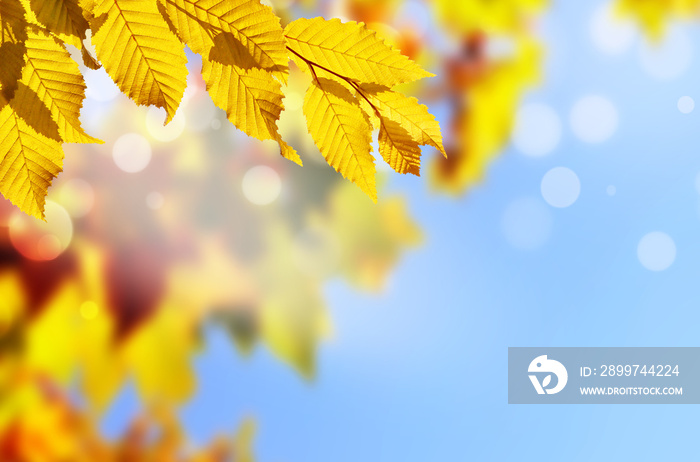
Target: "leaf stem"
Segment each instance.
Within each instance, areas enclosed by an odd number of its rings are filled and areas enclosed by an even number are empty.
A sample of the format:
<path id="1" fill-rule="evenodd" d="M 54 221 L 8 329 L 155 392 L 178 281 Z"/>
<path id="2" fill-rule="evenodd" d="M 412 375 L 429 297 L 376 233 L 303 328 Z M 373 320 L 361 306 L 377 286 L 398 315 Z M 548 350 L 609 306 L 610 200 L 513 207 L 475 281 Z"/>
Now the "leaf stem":
<path id="1" fill-rule="evenodd" d="M 368 98 L 364 93 L 359 85 L 351 79 L 335 72 L 306 58 L 288 46 L 287 49 L 306 63 L 311 71 L 316 81 L 320 84 L 318 77 L 314 68 L 316 67 L 333 75 L 343 80 L 347 83 L 361 96 L 362 96 L 374 111 L 381 121 L 381 116 L 379 110 Z"/>

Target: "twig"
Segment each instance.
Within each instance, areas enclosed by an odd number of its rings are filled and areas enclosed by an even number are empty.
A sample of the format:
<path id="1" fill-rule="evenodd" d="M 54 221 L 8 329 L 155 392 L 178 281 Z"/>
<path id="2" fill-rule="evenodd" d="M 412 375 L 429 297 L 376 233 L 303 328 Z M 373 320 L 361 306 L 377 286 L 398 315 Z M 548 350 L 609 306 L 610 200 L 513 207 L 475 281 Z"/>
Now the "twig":
<path id="1" fill-rule="evenodd" d="M 374 111 L 378 118 L 382 119 L 378 109 L 368 98 L 364 93 L 358 84 L 351 79 L 335 72 L 306 58 L 288 46 L 287 49 L 306 63 L 311 71 L 316 81 L 320 86 L 320 82 L 314 68 L 314 66 L 333 75 L 343 80 L 351 86 L 361 96 L 362 96 Z"/>

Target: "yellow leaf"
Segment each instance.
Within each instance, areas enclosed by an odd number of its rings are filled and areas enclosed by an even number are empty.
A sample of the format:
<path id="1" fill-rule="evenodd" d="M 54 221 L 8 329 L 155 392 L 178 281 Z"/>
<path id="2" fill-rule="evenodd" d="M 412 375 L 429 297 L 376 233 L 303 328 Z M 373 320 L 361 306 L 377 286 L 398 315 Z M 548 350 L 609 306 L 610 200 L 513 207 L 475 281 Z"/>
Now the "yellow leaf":
<path id="1" fill-rule="evenodd" d="M 98 0 L 78 0 L 78 3 L 81 8 L 84 18 L 88 21 L 88 25 L 92 24 L 95 18 L 95 13 L 94 15 L 95 10 Z"/>
<path id="2" fill-rule="evenodd" d="M 270 73 L 257 68 L 253 68 L 246 70 L 231 62 L 226 64 L 203 58 L 203 64 L 202 75 L 206 83 L 208 92 L 217 106 L 225 110 L 230 121 L 238 128 L 247 134 L 261 140 L 277 140 L 281 147 L 281 154 L 301 166 L 302 162 L 296 151 L 281 139 L 276 123 L 283 108 L 281 86 L 279 82 L 274 79 Z"/>
<path id="3" fill-rule="evenodd" d="M 263 298 L 260 304 L 260 315 L 261 335 L 266 344 L 275 355 L 292 365 L 307 378 L 315 374 L 316 352 L 317 344 L 330 333 L 331 327 L 320 293 L 318 280 L 301 270 L 290 230 L 280 226 L 269 226 L 265 231 L 265 241 L 268 248 L 263 259 L 259 263 L 256 271 L 260 280 Z"/>
<path id="4" fill-rule="evenodd" d="M 410 173 L 420 177 L 420 162 L 421 150 L 417 142 L 413 140 L 408 132 L 397 123 L 391 120 L 383 120 L 380 128 L 378 140 L 379 144 L 379 151 L 387 163 L 396 171 L 403 174 Z"/>
<path id="5" fill-rule="evenodd" d="M 124 346 L 124 358 L 132 374 L 139 393 L 148 401 L 156 399 L 169 403 L 181 401 L 190 396 L 195 387 L 195 378 L 189 363 L 195 344 L 195 332 L 191 317 L 181 311 L 168 306 L 163 306 L 157 312 L 154 317 L 132 335 Z"/>
<path id="6" fill-rule="evenodd" d="M 279 18 L 275 15 L 270 7 L 262 5 L 258 0 L 241 0 L 233 3 L 216 0 L 165 0 L 168 16 L 177 30 L 180 37 L 192 50 L 206 58 L 210 58 L 209 54 L 215 46 L 231 46 L 233 52 L 237 52 L 240 60 L 236 64 L 243 67 L 251 59 L 254 66 L 271 72 L 286 83 L 288 71 L 288 61 L 284 38 Z"/>
<path id="7" fill-rule="evenodd" d="M 12 104 L 16 112 L 41 134 L 53 139 L 70 143 L 101 143 L 101 141 L 91 137 L 83 131 L 79 117 L 86 86 L 78 66 L 71 58 L 69 53 L 52 37 L 42 32 L 30 31 L 26 46 L 26 64 L 23 71 L 19 89 Z"/>
<path id="8" fill-rule="evenodd" d="M 344 23 L 337 19 L 328 21 L 322 18 L 307 19 L 303 18 L 290 23 L 285 30 L 288 46 L 293 53 L 292 57 L 303 70 L 309 71 L 304 59 L 316 64 L 322 69 L 362 83 L 371 83 L 390 86 L 413 81 L 432 75 L 395 49 L 388 45 L 371 30 L 367 29 L 363 23 L 348 22 Z"/>
<path id="9" fill-rule="evenodd" d="M 350 92 L 337 82 L 321 78 L 312 82 L 306 94 L 303 108 L 309 132 L 328 163 L 346 178 L 358 185 L 373 201 L 377 200 L 374 159 L 371 153 L 371 128 L 368 120 Z"/>
<path id="10" fill-rule="evenodd" d="M 75 319 L 71 315 L 76 313 L 81 300 L 79 288 L 73 280 L 60 286 L 55 296 L 51 297 L 35 319 L 27 326 L 25 335 L 27 343 L 26 361 L 30 364 L 33 369 L 39 370 L 47 376 L 60 383 L 67 383 L 74 372 L 76 353 L 76 333 L 71 324 Z M 45 339 L 53 339 L 49 342 Z"/>
<path id="11" fill-rule="evenodd" d="M 126 372 L 124 362 L 118 356 L 117 346 L 114 341 L 115 337 L 115 321 L 109 309 L 108 292 L 104 276 L 105 258 L 100 248 L 85 241 L 79 243 L 75 242 L 72 245 L 78 255 L 80 268 L 78 280 L 83 284 L 83 298 L 81 305 L 72 308 L 81 313 L 81 322 L 70 324 L 77 329 L 75 333 L 76 350 L 81 369 L 81 385 L 88 403 L 92 408 L 101 412 L 107 407 L 122 385 Z M 92 305 L 94 311 L 87 317 L 82 313 L 86 302 Z"/>
<path id="12" fill-rule="evenodd" d="M 139 105 L 155 105 L 166 109 L 167 115 L 166 124 L 173 118 L 178 107 L 185 89 L 187 76 L 186 59 L 183 46 L 178 39 L 170 30 L 168 25 L 158 10 L 157 2 L 152 0 L 100 0 L 95 9 L 92 42 L 95 46 L 98 58 L 120 89 Z"/>
<path id="13" fill-rule="evenodd" d="M 0 302 L 0 338 L 4 338 L 20 319 L 23 313 L 23 309 L 26 302 L 26 296 L 22 290 L 22 282 L 18 274 L 8 271 L 4 271 L 0 273 L 0 293 L 4 294 Z"/>
<path id="14" fill-rule="evenodd" d="M 27 23 L 24 16 L 24 10 L 19 0 L 3 0 L 0 4 L 0 64 L 0 108 L 13 98 L 24 64 L 24 60 Z"/>
<path id="15" fill-rule="evenodd" d="M 85 37 L 86 32 L 88 28 L 88 24 L 83 15 L 83 11 L 79 4 L 78 0 L 24 0 L 34 14 L 38 22 L 51 32 L 55 34 L 63 41 L 82 49 L 82 41 Z"/>
<path id="16" fill-rule="evenodd" d="M 617 13 L 623 17 L 631 17 L 641 24 L 646 33 L 654 40 L 658 40 L 662 38 L 668 25 L 672 22 L 679 19 L 689 19 L 696 18 L 698 10 L 700 7 L 700 1 L 696 0 L 675 0 L 671 1 L 665 0 L 616 0 L 614 7 Z"/>
<path id="17" fill-rule="evenodd" d="M 26 213 L 40 219 L 44 218 L 45 197 L 52 180 L 62 170 L 63 154 L 60 143 L 45 137 L 39 134 L 15 113 L 11 105 L 5 105 L 0 111 L 0 152 L 3 156 L 0 160 L 0 193 Z"/>
<path id="18" fill-rule="evenodd" d="M 348 184 L 342 184 L 329 195 L 327 215 L 319 218 L 326 222 L 330 233 L 340 244 L 340 272 L 350 282 L 363 289 L 378 291 L 384 287 L 392 269 L 397 263 L 402 254 L 410 247 L 415 247 L 422 242 L 422 233 L 416 223 L 410 218 L 405 201 L 399 197 L 383 199 L 377 206 L 358 199 L 359 191 Z"/>
<path id="19" fill-rule="evenodd" d="M 82 46 L 81 52 L 83 63 L 87 68 L 94 70 L 98 70 L 101 68 L 101 64 L 91 55 L 86 46 Z"/>
<path id="20" fill-rule="evenodd" d="M 426 106 L 420 104 L 416 98 L 408 97 L 398 92 L 390 90 L 384 87 L 366 85 L 361 87 L 371 102 L 379 111 L 382 117 L 395 122 L 408 131 L 412 139 L 420 145 L 431 145 L 445 155 L 440 127 L 434 116 L 429 113 Z"/>
<path id="21" fill-rule="evenodd" d="M 473 83 L 464 95 L 457 95 L 469 101 L 456 114 L 452 123 L 456 130 L 452 142 L 448 159 L 436 158 L 430 173 L 431 183 L 440 190 L 454 194 L 462 194 L 469 188 L 483 179 L 488 166 L 500 153 L 511 134 L 517 108 L 525 90 L 540 80 L 540 67 L 542 60 L 541 44 L 531 38 L 518 37 L 516 55 L 511 59 L 496 64 L 489 69 L 487 74 Z"/>
<path id="22" fill-rule="evenodd" d="M 241 423 L 233 441 L 234 460 L 237 462 L 254 462 L 255 458 L 253 454 L 253 441 L 255 437 L 256 429 L 255 421 L 250 418 L 245 418 Z"/>
<path id="23" fill-rule="evenodd" d="M 26 34 L 25 30 L 27 26 L 27 22 L 25 16 L 25 12 L 20 0 L 3 0 L 0 4 L 0 23 L 2 27 L 0 35 L 0 44 L 9 43 L 17 43 L 26 39 Z"/>
<path id="24" fill-rule="evenodd" d="M 521 30 L 525 27 L 528 18 L 540 13 L 548 4 L 550 0 L 501 0 L 495 1 L 473 0 L 435 0 L 433 4 L 440 22 L 445 25 L 453 27 L 459 31 L 472 30 L 480 30 L 489 33 L 509 33 Z M 640 0 L 631 0 L 636 2 Z"/>
<path id="25" fill-rule="evenodd" d="M 276 140 L 280 145 L 283 156 L 301 165 L 301 160 L 296 151 L 281 139 L 276 123 L 283 109 L 281 85 L 273 76 L 277 77 L 286 82 L 288 71 L 285 44 L 279 19 L 270 8 L 262 5 L 256 0 L 247 0 L 233 5 L 215 0 L 166 0 L 167 15 L 182 40 L 194 51 L 203 56 L 202 74 L 214 103 L 226 112 L 229 119 L 235 126 L 251 136 L 261 140 Z"/>

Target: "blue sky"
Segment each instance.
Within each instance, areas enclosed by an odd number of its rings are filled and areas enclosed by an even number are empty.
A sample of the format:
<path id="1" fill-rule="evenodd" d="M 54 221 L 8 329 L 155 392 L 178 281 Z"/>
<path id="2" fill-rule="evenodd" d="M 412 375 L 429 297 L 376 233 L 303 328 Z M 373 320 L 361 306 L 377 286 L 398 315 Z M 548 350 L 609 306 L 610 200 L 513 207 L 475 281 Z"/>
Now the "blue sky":
<path id="1" fill-rule="evenodd" d="M 552 151 L 540 157 L 526 156 L 511 146 L 491 165 L 485 182 L 457 200 L 428 193 L 425 181 L 392 176 L 390 190 L 406 194 L 413 215 L 425 230 L 428 242 L 405 256 L 386 290 L 381 296 L 358 293 L 337 280 L 325 289 L 337 334 L 320 348 L 318 378 L 308 383 L 261 347 L 248 359 L 240 358 L 220 328 L 208 329 L 208 348 L 197 361 L 201 390 L 181 414 L 195 442 L 203 443 L 215 434 L 231 432 L 245 415 L 255 415 L 259 428 L 256 446 L 260 461 L 304 462 L 466 460 L 688 460 L 696 455 L 697 407 L 686 405 L 507 405 L 507 348 L 511 346 L 697 346 L 699 329 L 700 197 L 695 185 L 700 168 L 700 109 L 684 115 L 677 107 L 682 95 L 700 99 L 700 63 L 694 57 L 700 27 L 680 24 L 681 45 L 673 46 L 666 67 L 688 67 L 663 81 L 644 67 L 640 39 L 619 55 L 606 54 L 591 40 L 591 19 L 599 3 L 558 1 L 540 26 L 549 49 L 544 83 L 528 94 L 523 104 L 542 104 L 555 111 L 561 123 L 561 137 Z M 572 109 L 586 95 L 597 95 L 612 103 L 619 120 L 610 138 L 594 145 L 581 140 L 569 122 Z M 579 177 L 580 193 L 569 207 L 551 207 L 540 192 L 544 174 L 556 167 L 567 167 Z M 657 231 L 664 233 L 675 243 L 675 259 L 652 245 L 650 257 L 672 262 L 664 271 L 650 271 L 641 263 L 637 245 L 646 234 Z M 516 204 L 529 204 L 515 216 L 515 226 L 539 235 L 534 249 L 514 248 L 504 227 L 504 214 Z M 108 426 L 118 427 L 133 404 L 127 391 L 108 418 Z"/>

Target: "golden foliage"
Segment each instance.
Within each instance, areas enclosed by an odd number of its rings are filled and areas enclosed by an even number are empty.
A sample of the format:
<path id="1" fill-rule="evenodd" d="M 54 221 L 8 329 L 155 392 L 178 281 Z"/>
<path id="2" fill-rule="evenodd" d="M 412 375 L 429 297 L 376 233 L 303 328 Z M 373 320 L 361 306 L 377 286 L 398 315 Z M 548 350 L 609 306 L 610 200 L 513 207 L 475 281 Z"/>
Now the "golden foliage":
<path id="1" fill-rule="evenodd" d="M 391 120 L 387 120 L 381 124 L 378 138 L 379 146 L 379 150 L 384 159 L 392 168 L 400 173 L 411 173 L 415 175 L 419 175 L 421 150 L 417 142 L 413 140 L 408 132 L 397 123 Z"/>
<path id="2" fill-rule="evenodd" d="M 415 247 L 423 241 L 422 231 L 409 217 L 405 201 L 399 197 L 394 197 L 382 202 L 377 206 L 367 207 L 357 200 L 358 191 L 348 185 L 342 185 L 330 198 L 330 215 L 325 219 L 332 235 L 344 244 L 339 256 L 341 274 L 358 287 L 367 290 L 380 290 L 391 268 L 396 264 L 404 247 Z"/>
<path id="3" fill-rule="evenodd" d="M 0 111 L 0 141 L 5 151 L 0 166 L 0 192 L 7 198 L 27 213 L 38 218 L 43 218 L 43 213 L 46 193 L 51 182 L 62 169 L 63 153 L 59 143 L 38 133 L 19 116 L 12 105 L 7 104 Z"/>
<path id="4" fill-rule="evenodd" d="M 253 440 L 255 436 L 255 422 L 249 418 L 242 421 L 235 435 L 216 438 L 203 448 L 194 449 L 178 423 L 172 410 L 163 406 L 154 407 L 133 420 L 122 436 L 114 440 L 104 438 L 96 431 L 97 421 L 95 416 L 78 407 L 51 382 L 37 374 L 25 373 L 16 377 L 12 390 L 2 398 L 14 401 L 14 408 L 4 407 L 5 413 L 0 412 L 0 460 L 8 461 L 133 462 L 220 462 L 225 460 L 235 462 L 253 462 Z"/>
<path id="5" fill-rule="evenodd" d="M 365 86 L 369 98 L 383 117 L 396 123 L 405 128 L 413 139 L 421 145 L 431 145 L 445 155 L 440 127 L 434 116 L 429 113 L 427 107 L 420 104 L 416 98 L 408 97 L 402 94 L 383 87 L 373 87 Z"/>
<path id="6" fill-rule="evenodd" d="M 309 131 L 319 149 L 329 164 L 344 176 L 354 182 L 369 196 L 375 201 L 377 197 L 376 189 L 374 160 L 371 154 L 371 131 L 369 123 L 350 91 L 337 82 L 327 79 L 320 78 L 312 82 L 306 94 L 304 105 L 304 111 Z"/>
<path id="7" fill-rule="evenodd" d="M 631 17 L 638 21 L 652 39 L 659 39 L 665 31 L 668 22 L 674 19 L 685 18 L 697 18 L 700 11 L 700 1 L 696 0 L 617 0 L 615 6 L 616 11 L 622 16 Z"/>
<path id="8" fill-rule="evenodd" d="M 100 141 L 88 136 L 83 130 L 79 121 L 81 103 L 86 87 L 78 67 L 64 47 L 46 32 L 30 30 L 25 44 L 26 50 L 26 61 L 13 106 L 24 120 L 50 138 L 69 143 L 95 143 Z M 40 111 L 27 112 L 36 107 L 49 109 L 44 114 Z M 33 104 L 37 97 L 43 104 Z M 38 127 L 51 127 L 45 132 Z"/>
<path id="9" fill-rule="evenodd" d="M 62 41 L 81 48 L 83 40 L 89 27 L 78 0 L 22 0 L 25 4 L 28 12 L 34 13 L 33 19 L 44 28 L 54 34 Z"/>
<path id="10" fill-rule="evenodd" d="M 13 98 L 25 61 L 25 48 L 24 43 L 27 37 L 27 25 L 22 7 L 19 0 L 8 0 L 0 3 L 0 57 L 2 57 L 2 64 L 0 68 L 0 108 Z"/>
<path id="11" fill-rule="evenodd" d="M 230 64 L 235 64 L 242 68 L 257 67 L 271 72 L 286 83 L 288 57 L 285 48 L 285 41 L 279 18 L 273 13 L 271 8 L 263 5 L 258 0 L 241 0 L 234 5 L 216 0 L 165 0 L 168 16 L 174 25 L 183 42 L 206 59 L 220 60 L 228 58 Z M 212 54 L 214 47 L 216 51 Z"/>
<path id="12" fill-rule="evenodd" d="M 448 149 L 448 159 L 437 159 L 435 168 L 431 171 L 431 182 L 437 188 L 453 194 L 460 194 L 473 185 L 483 180 L 487 167 L 500 153 L 509 139 L 514 125 L 516 111 L 526 88 L 536 83 L 540 76 L 541 49 L 539 44 L 531 40 L 524 39 L 518 45 L 515 58 L 504 62 L 494 63 L 485 70 L 485 74 L 471 83 L 467 93 L 456 96 L 460 105 L 454 116 L 453 123 L 454 128 L 452 145 Z"/>
<path id="13" fill-rule="evenodd" d="M 413 81 L 431 75 L 387 44 L 361 23 L 342 23 L 338 20 L 327 21 L 321 18 L 311 20 L 300 19 L 289 24 L 285 30 L 289 49 L 295 62 L 314 78 L 305 97 L 304 109 L 308 130 L 327 162 L 346 178 L 358 185 L 373 201 L 377 201 L 374 159 L 371 153 L 370 135 L 371 127 L 380 128 L 380 152 L 389 165 L 398 172 L 419 174 L 420 160 L 420 145 L 433 144 L 444 153 L 439 127 L 432 116 L 423 113 L 423 107 L 399 93 L 391 91 L 390 86 Z M 425 128 L 420 131 L 415 128 L 425 124 Z"/>
<path id="14" fill-rule="evenodd" d="M 517 110 L 525 90 L 539 81 L 542 58 L 542 46 L 531 31 L 534 17 L 548 4 L 548 0 L 505 0 L 494 2 L 484 2 L 480 0 L 467 0 L 456 3 L 445 0 L 438 0 L 434 4 L 441 21 L 452 29 L 462 43 L 460 51 L 446 61 L 445 72 L 448 83 L 447 97 L 451 102 L 453 109 L 446 159 L 437 158 L 430 172 L 431 182 L 435 188 L 454 194 L 461 194 L 483 179 L 486 169 L 505 147 L 510 137 Z M 488 51 L 488 42 L 494 38 L 508 45 L 509 53 L 492 57 Z"/>
<path id="15" fill-rule="evenodd" d="M 462 31 L 479 30 L 489 33 L 504 33 L 511 34 L 515 32 L 522 32 L 526 30 L 528 21 L 531 16 L 538 14 L 549 4 L 549 0 L 502 0 L 494 1 L 472 0 L 463 0 L 456 2 L 449 0 L 438 0 L 434 2 L 438 14 L 442 22 Z"/>
<path id="16" fill-rule="evenodd" d="M 434 147 L 446 156 L 439 125 L 434 116 L 429 113 L 427 107 L 418 103 L 417 99 L 406 96 L 398 92 L 392 91 L 385 87 L 373 85 L 362 85 L 362 89 L 367 99 L 361 101 L 364 110 L 372 122 L 374 128 L 379 129 L 379 147 L 380 153 L 388 164 L 399 173 L 411 173 L 419 176 L 421 153 L 419 145 L 429 145 Z"/>
<path id="17" fill-rule="evenodd" d="M 203 190 L 213 176 L 237 183 L 249 167 L 260 162 L 254 149 L 260 144 L 248 139 L 238 157 L 216 156 L 202 160 L 201 153 L 211 150 L 216 131 L 208 137 L 182 135 L 159 166 L 173 182 L 167 188 L 144 175 L 105 175 L 103 168 L 112 164 L 107 147 L 80 147 L 82 165 L 67 171 L 54 187 L 57 200 L 71 213 L 67 186 L 77 177 L 94 185 L 95 201 L 103 205 L 84 218 L 77 218 L 72 244 L 56 260 L 33 263 L 12 250 L 16 241 L 4 241 L 0 224 L 0 252 L 7 257 L 0 273 L 0 419 L 0 438 L 21 443 L 22 455 L 52 460 L 92 460 L 121 461 L 184 460 L 250 460 L 250 453 L 239 443 L 231 459 L 204 453 L 175 452 L 185 444 L 167 432 L 167 438 L 134 442 L 133 436 L 106 443 L 80 432 L 86 429 L 66 425 L 38 395 L 35 385 L 15 389 L 14 377 L 30 375 L 52 383 L 59 389 L 80 393 L 91 418 L 99 416 L 127 382 L 134 385 L 144 405 L 166 402 L 183 403 L 193 390 L 193 356 L 199 352 L 205 320 L 212 319 L 225 326 L 244 349 L 263 345 L 308 377 L 314 374 L 319 343 L 332 334 L 322 283 L 338 276 L 366 289 L 379 289 L 406 248 L 418 242 L 419 234 L 402 201 L 388 198 L 377 205 L 363 199 L 363 193 L 320 162 L 309 162 L 303 170 L 280 159 L 268 160 L 286 181 L 286 198 L 263 207 L 235 205 L 242 195 L 239 188 Z M 158 213 L 123 215 L 133 209 L 111 191 L 142 190 L 160 190 L 169 199 Z M 132 130 L 147 133 L 142 121 L 144 112 L 121 98 L 112 119 L 104 123 L 114 134 Z M 203 208 L 218 201 L 234 204 L 230 214 L 217 214 L 217 226 L 204 225 L 206 234 L 191 240 L 184 255 L 174 241 L 191 235 Z M 193 120 L 198 99 L 212 106 L 200 81 L 199 88 L 184 109 L 187 120 Z M 235 236 L 242 231 L 254 234 L 256 245 Z M 252 429 L 244 426 L 235 441 L 249 439 Z M 293 118 L 305 124 L 300 103 Z M 14 460 L 1 450 L 8 448 L 0 442 L 0 460 Z M 132 277 L 115 272 L 115 263 Z M 54 203 L 46 209 L 50 224 Z M 23 216 L 13 211 L 11 221 Z M 6 385 L 17 392 L 3 393 Z M 41 441 L 42 447 L 31 446 L 31 442 Z M 154 240 L 133 238 L 148 235 Z M 310 139 L 304 130 L 295 131 Z M 319 180 L 319 187 L 308 187 Z"/>
<path id="18" fill-rule="evenodd" d="M 226 112 L 229 119 L 234 125 L 248 135 L 261 140 L 276 140 L 280 145 L 283 156 L 301 165 L 301 160 L 295 150 L 281 139 L 276 124 L 283 109 L 281 84 L 274 77 L 286 83 L 288 70 L 284 38 L 279 19 L 269 7 L 261 5 L 257 0 L 247 0 L 231 8 L 225 3 L 214 0 L 197 1 L 187 0 L 167 0 L 166 6 L 169 19 L 175 24 L 180 38 L 194 51 L 202 55 L 203 62 L 202 75 L 214 103 Z"/>
<path id="19" fill-rule="evenodd" d="M 187 84 L 185 45 L 203 57 L 202 75 L 214 103 L 225 111 L 231 123 L 251 137 L 278 142 L 283 156 L 301 165 L 301 159 L 295 150 L 281 138 L 277 124 L 281 116 L 290 56 L 315 78 L 308 95 L 327 109 L 328 122 L 321 119 L 315 111 L 306 111 L 310 130 L 328 162 L 376 201 L 375 174 L 370 148 L 371 129 L 357 99 L 366 99 L 381 124 L 381 154 L 398 172 L 419 174 L 421 144 L 431 144 L 443 152 L 439 126 L 421 105 L 390 90 L 392 86 L 432 76 L 360 23 L 319 18 L 294 20 L 283 32 L 278 17 L 258 0 L 243 0 L 236 3 L 205 0 L 4 0 L 0 6 L 0 61 L 0 107 L 10 103 L 14 115 L 23 120 L 22 133 L 35 133 L 59 144 L 99 142 L 82 131 L 79 118 L 85 91 L 84 80 L 62 45 L 71 44 L 81 49 L 83 63 L 92 70 L 102 65 L 123 93 L 140 105 L 153 105 L 167 110 L 166 124 L 172 120 L 180 104 Z M 60 172 L 60 164 L 29 189 L 14 181 L 15 176 L 0 178 L 2 193 L 27 213 L 43 218 L 43 202 L 52 178 Z M 0 145 L 1 169 L 16 171 L 16 158 L 30 159 L 35 153 L 23 151 L 32 147 L 15 136 L 3 139 Z M 96 50 L 96 61 L 83 43 L 89 37 Z M 384 86 L 374 96 L 367 85 Z M 389 105 L 402 101 L 405 112 Z M 397 101 L 383 102 L 381 98 L 389 94 Z M 339 130 L 323 134 L 322 127 Z"/>
<path id="20" fill-rule="evenodd" d="M 351 22 L 343 23 L 338 19 L 328 21 L 321 18 L 295 20 L 285 28 L 285 34 L 289 48 L 295 54 L 293 58 L 301 68 L 305 70 L 304 59 L 315 62 L 318 67 L 331 73 L 337 73 L 358 82 L 392 86 L 433 76 L 408 58 L 387 44 L 373 32 L 360 23 Z"/>
<path id="21" fill-rule="evenodd" d="M 183 45 L 171 31 L 158 9 L 157 3 L 151 0 L 100 0 L 94 11 L 93 32 L 92 39 L 98 58 L 120 89 L 139 105 L 153 105 L 166 109 L 168 123 L 174 116 L 187 84 L 186 58 Z"/>

